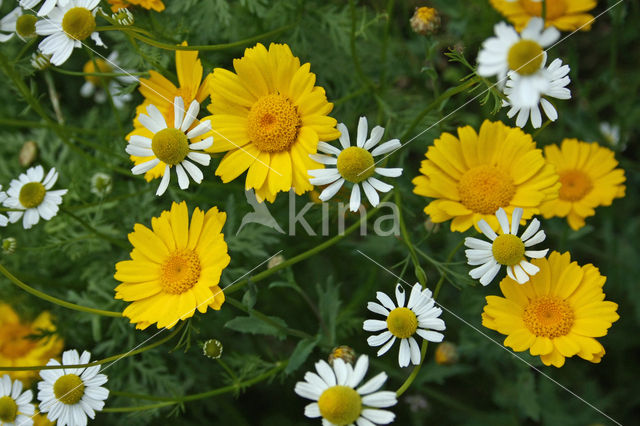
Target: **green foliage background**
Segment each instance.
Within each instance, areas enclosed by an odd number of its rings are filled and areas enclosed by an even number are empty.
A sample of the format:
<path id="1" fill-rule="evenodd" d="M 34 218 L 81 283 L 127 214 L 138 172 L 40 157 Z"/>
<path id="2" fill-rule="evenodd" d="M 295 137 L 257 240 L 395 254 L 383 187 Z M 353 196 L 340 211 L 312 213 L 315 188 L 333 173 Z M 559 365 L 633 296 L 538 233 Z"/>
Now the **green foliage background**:
<path id="1" fill-rule="evenodd" d="M 462 250 L 454 257 L 438 301 L 456 315 L 445 312 L 446 339 L 459 345 L 460 361 L 451 367 L 434 364 L 432 343 L 417 380 L 394 408 L 397 424 L 513 425 L 518 424 L 575 425 L 609 424 L 609 420 L 571 394 L 570 390 L 623 424 L 630 424 L 640 401 L 637 327 L 640 319 L 639 252 L 638 180 L 639 90 L 639 3 L 625 0 L 598 18 L 590 32 L 577 32 L 551 51 L 551 58 L 560 57 L 571 66 L 572 100 L 557 103 L 560 118 L 535 136 L 540 147 L 569 137 L 606 144 L 597 127 L 604 120 L 621 126 L 621 141 L 614 149 L 627 177 L 627 197 L 602 208 L 576 233 L 560 219 L 543 221 L 550 249 L 568 251 L 581 264 L 594 263 L 607 278 L 606 298 L 619 304 L 620 319 L 601 340 L 608 353 L 598 365 L 573 357 L 560 369 L 549 367 L 524 352 L 517 355 L 569 389 L 564 389 L 515 358 L 500 346 L 504 336 L 480 326 L 485 295 L 500 294 L 496 283 L 484 288 L 469 280 Z M 165 0 L 168 9 L 161 14 L 134 8 L 135 25 L 149 30 L 162 42 L 199 45 L 235 42 L 291 24 L 289 29 L 260 41 L 289 43 L 294 54 L 308 63 L 335 106 L 332 116 L 353 130 L 360 115 L 386 128 L 385 138 L 416 139 L 389 160 L 389 167 L 404 167 L 404 175 L 392 183 L 401 191 L 404 218 L 413 243 L 440 264 L 421 259 L 431 288 L 439 278 L 446 257 L 465 235 L 448 232 L 448 223 L 429 232 L 425 226 L 424 199 L 413 194 L 411 181 L 428 146 L 441 133 L 468 124 L 476 128 L 487 118 L 515 126 L 503 109 L 492 116 L 493 98 L 470 100 L 487 87 L 482 85 L 441 102 L 420 118 L 422 111 L 449 88 L 459 85 L 470 70 L 444 56 L 450 48 L 460 51 L 473 65 L 479 46 L 502 17 L 484 0 L 430 1 L 442 15 L 442 28 L 434 37 L 414 35 L 408 23 L 417 1 L 360 1 L 352 7 L 342 0 Z M 98 415 L 95 424 L 208 424 L 257 425 L 320 424 L 303 416 L 305 401 L 293 393 L 293 386 L 317 359 L 326 358 L 333 345 L 346 344 L 371 357 L 370 376 L 384 369 L 390 377 L 385 388 L 397 389 L 411 370 L 397 368 L 397 347 L 380 360 L 367 345 L 361 322 L 367 317 L 366 304 L 379 291 L 392 292 L 396 279 L 365 258 L 358 250 L 412 282 L 416 280 L 404 243 L 397 237 L 358 236 L 356 232 L 332 247 L 231 295 L 238 303 L 226 303 L 221 311 L 195 316 L 180 333 L 182 346 L 173 350 L 179 338 L 137 356 L 125 358 L 106 370 L 111 391 L 175 397 L 207 391 L 256 377 L 272 368 L 277 361 L 291 359 L 292 366 L 271 380 L 252 387 L 168 408 Z M 251 224 L 236 235 L 242 216 L 251 210 L 245 200 L 242 178 L 223 186 L 210 167 L 203 183 L 182 191 L 171 187 L 163 197 L 154 197 L 156 185 L 130 175 L 124 140 L 141 95 L 115 115 L 108 104 L 98 105 L 78 95 L 84 78 L 61 74 L 54 69 L 36 73 L 28 63 L 31 49 L 12 65 L 46 113 L 55 120 L 47 82 L 49 78 L 58 95 L 65 126 L 50 125 L 30 107 L 5 75 L 0 86 L 0 183 L 7 189 L 9 181 L 23 171 L 17 160 L 22 143 L 31 139 L 39 146 L 39 164 L 60 169 L 59 188 L 70 188 L 63 205 L 68 212 L 25 232 L 18 224 L 0 230 L 2 237 L 16 237 L 19 250 L 1 258 L 2 264 L 31 286 L 65 300 L 100 309 L 122 311 L 126 303 L 114 300 L 114 263 L 129 257 L 126 236 L 137 222 L 147 225 L 174 201 L 186 200 L 191 209 L 217 206 L 229 215 L 224 231 L 232 260 L 221 281 L 228 286 L 280 250 L 287 260 L 314 247 L 338 233 L 334 205 L 329 237 L 308 236 L 299 227 L 294 238 Z M 90 350 L 96 359 L 126 351 L 156 334 L 155 328 L 137 332 L 127 321 L 67 310 L 32 297 L 1 278 L 0 296 L 27 318 L 51 309 L 68 349 Z M 135 49 L 123 34 L 112 31 L 102 34 L 109 50 L 97 49 L 103 56 L 117 49 L 123 68 L 141 71 L 156 69 L 175 82 L 174 53 L 139 43 Z M 228 68 L 252 44 L 200 53 L 205 69 Z M 202 355 L 200 344 L 211 337 L 224 342 L 223 358 L 235 376 Z M 102 199 L 90 192 L 89 178 L 98 170 L 113 176 L 113 193 Z M 270 209 L 286 230 L 288 197 L 282 193 Z M 154 403 L 112 394 L 106 407 L 126 407 Z M 0 46 L 1 55 L 14 59 L 25 45 L 16 39 Z M 78 49 L 62 69 L 80 71 L 87 55 Z M 305 217 L 317 232 L 321 230 L 319 205 Z M 616 2 L 600 1 L 594 16 Z M 306 333 L 306 337 L 286 332 L 289 326 Z M 1 10 L 3 16 L 14 7 L 6 0 Z M 300 206 L 308 201 L 307 195 L 296 199 Z M 415 395 L 426 400 L 426 407 L 416 402 Z M 248 308 L 259 312 L 247 318 Z M 348 226 L 358 217 L 347 217 Z"/>

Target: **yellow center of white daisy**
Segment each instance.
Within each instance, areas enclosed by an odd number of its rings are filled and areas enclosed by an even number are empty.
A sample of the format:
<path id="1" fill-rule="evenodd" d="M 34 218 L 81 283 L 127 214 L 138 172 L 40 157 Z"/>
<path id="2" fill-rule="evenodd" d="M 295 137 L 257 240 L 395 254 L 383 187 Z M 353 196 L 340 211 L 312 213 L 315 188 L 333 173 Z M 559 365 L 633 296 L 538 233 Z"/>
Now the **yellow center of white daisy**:
<path id="1" fill-rule="evenodd" d="M 16 418 L 18 409 L 17 405 L 13 399 L 9 396 L 4 396 L 0 398 L 0 421 L 9 423 L 13 423 Z"/>
<path id="2" fill-rule="evenodd" d="M 165 163 L 172 166 L 179 164 L 185 159 L 189 152 L 189 144 L 187 136 L 181 130 L 174 128 L 165 128 L 156 133 L 152 139 L 152 150 L 156 157 Z"/>
<path id="3" fill-rule="evenodd" d="M 581 200 L 585 196 L 592 190 L 593 186 L 591 179 L 587 174 L 580 170 L 567 170 L 559 173 L 559 178 L 561 185 L 559 192 L 559 198 L 562 200 L 573 202 Z"/>
<path id="4" fill-rule="evenodd" d="M 161 267 L 161 276 L 160 280 L 162 285 L 163 291 L 170 294 L 181 294 L 187 291 L 196 285 L 200 277 L 201 271 L 201 266 L 199 257 L 195 251 L 187 249 L 179 249 L 170 254 Z"/>
<path id="5" fill-rule="evenodd" d="M 28 338 L 26 337 L 34 333 L 30 327 L 20 324 L 6 324 L 0 327 L 0 353 L 4 358 L 15 359 L 22 357 L 28 353 L 37 345 L 36 340 Z"/>
<path id="6" fill-rule="evenodd" d="M 551 339 L 569 334 L 574 321 L 574 312 L 570 305 L 565 301 L 555 296 L 543 296 L 531 301 L 524 310 L 523 317 L 523 321 L 528 330 L 536 336 L 551 338 Z"/>
<path id="7" fill-rule="evenodd" d="M 322 417 L 335 425 L 342 426 L 354 423 L 358 418 L 362 410 L 362 401 L 360 395 L 351 387 L 338 385 L 326 389 L 321 395 L 318 400 L 319 411 Z"/>
<path id="8" fill-rule="evenodd" d="M 109 73 L 114 71 L 111 65 L 104 60 L 99 58 L 95 59 L 95 63 L 91 60 L 85 63 L 83 67 L 83 72 L 86 73 Z M 85 80 L 94 85 L 95 86 L 101 86 L 103 81 L 107 82 L 112 78 L 104 76 L 103 77 L 95 76 L 89 76 L 85 75 Z"/>
<path id="9" fill-rule="evenodd" d="M 511 266 L 518 264 L 523 258 L 525 247 L 521 238 L 511 234 L 501 234 L 492 242 L 492 254 L 496 261 L 502 265 Z"/>
<path id="10" fill-rule="evenodd" d="M 82 41 L 91 35 L 94 31 L 96 27 L 96 23 L 95 18 L 89 9 L 82 7 L 74 7 L 65 13 L 62 22 L 62 29 L 70 38 Z"/>
<path id="11" fill-rule="evenodd" d="M 208 357 L 213 359 L 217 359 L 221 357 L 223 350 L 223 346 L 221 342 L 215 339 L 211 339 L 206 342 L 203 347 L 204 354 Z"/>
<path id="12" fill-rule="evenodd" d="M 388 330 L 396 337 L 402 339 L 410 337 L 416 332 L 418 324 L 417 318 L 414 312 L 408 308 L 404 307 L 399 307 L 391 311 L 386 320 Z"/>
<path id="13" fill-rule="evenodd" d="M 249 138 L 256 146 L 260 151 L 272 153 L 278 152 L 287 151 L 297 138 L 299 129 L 302 123 L 296 106 L 286 96 L 278 94 L 269 94 L 258 99 L 252 106 L 247 116 L 247 129 Z"/>
<path id="14" fill-rule="evenodd" d="M 488 165 L 481 165 L 467 171 L 461 178 L 458 185 L 458 191 L 461 203 L 466 207 L 476 213 L 487 214 L 494 214 L 499 208 L 508 206 L 516 191 L 516 188 L 511 178 L 508 174 L 494 166 Z"/>
<path id="15" fill-rule="evenodd" d="M 19 17 L 16 22 L 16 33 L 22 37 L 25 38 L 31 37 L 36 35 L 35 31 L 36 31 L 35 25 L 37 20 L 36 16 L 28 14 L 24 14 Z"/>
<path id="16" fill-rule="evenodd" d="M 44 199 L 46 192 L 45 187 L 39 182 L 31 182 L 22 186 L 19 195 L 19 200 L 21 204 L 24 208 L 32 208 L 36 207 L 41 204 Z"/>
<path id="17" fill-rule="evenodd" d="M 546 0 L 546 19 L 556 19 L 564 15 L 567 9 L 567 5 L 565 0 Z M 542 16 L 542 1 L 528 0 L 520 0 L 520 3 L 525 11 L 532 16 Z"/>
<path id="18" fill-rule="evenodd" d="M 55 397 L 61 402 L 67 405 L 73 405 L 78 403 L 82 398 L 84 394 L 85 386 L 81 378 L 75 374 L 68 374 L 58 378 L 54 384 L 53 389 Z"/>
<path id="19" fill-rule="evenodd" d="M 356 146 L 352 146 L 345 149 L 338 155 L 337 162 L 337 169 L 341 176 L 351 183 L 358 183 L 367 179 L 373 175 L 375 171 L 373 157 L 370 152 L 362 148 Z"/>
<path id="20" fill-rule="evenodd" d="M 522 75 L 529 75 L 538 71 L 542 65 L 543 59 L 543 49 L 538 43 L 532 40 L 523 39 L 513 44 L 508 53 L 508 64 L 510 69 L 513 70 Z"/>

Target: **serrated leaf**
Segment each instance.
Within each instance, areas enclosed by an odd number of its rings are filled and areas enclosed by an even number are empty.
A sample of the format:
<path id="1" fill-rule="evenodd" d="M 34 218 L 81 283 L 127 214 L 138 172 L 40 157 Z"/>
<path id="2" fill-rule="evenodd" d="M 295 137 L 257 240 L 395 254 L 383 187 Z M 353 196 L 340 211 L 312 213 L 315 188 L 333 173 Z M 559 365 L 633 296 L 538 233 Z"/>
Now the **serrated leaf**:
<path id="1" fill-rule="evenodd" d="M 317 338 L 313 339 L 304 339 L 299 342 L 290 357 L 289 362 L 287 366 L 284 370 L 285 374 L 289 374 L 297 370 L 306 360 L 314 349 L 318 342 Z"/>
<path id="2" fill-rule="evenodd" d="M 242 302 L 246 307 L 250 309 L 254 307 L 257 300 L 257 294 L 258 292 L 256 287 L 253 282 L 249 282 L 247 289 L 244 294 L 242 298 Z"/>
<path id="3" fill-rule="evenodd" d="M 242 317 L 237 317 L 227 322 L 224 327 L 243 333 L 254 334 L 259 334 L 275 336 L 281 339 L 285 339 L 286 335 L 282 329 L 287 327 L 287 325 L 281 318 L 269 316 L 268 319 L 272 324 L 252 316 L 246 316 Z"/>

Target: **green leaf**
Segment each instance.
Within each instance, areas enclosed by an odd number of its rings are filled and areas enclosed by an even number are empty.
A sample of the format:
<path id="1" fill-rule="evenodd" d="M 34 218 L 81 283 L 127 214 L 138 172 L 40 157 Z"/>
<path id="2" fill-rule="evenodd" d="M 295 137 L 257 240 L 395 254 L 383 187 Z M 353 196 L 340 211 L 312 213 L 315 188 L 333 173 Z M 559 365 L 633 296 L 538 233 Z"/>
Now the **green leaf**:
<path id="1" fill-rule="evenodd" d="M 242 298 L 242 302 L 247 308 L 251 309 L 254 307 L 257 300 L 257 294 L 258 292 L 256 287 L 253 282 L 249 282 L 247 289 L 244 294 Z"/>
<path id="2" fill-rule="evenodd" d="M 289 362 L 287 366 L 284 370 L 285 374 L 289 374 L 297 370 L 299 366 L 303 364 L 309 356 L 317 344 L 318 342 L 318 338 L 313 339 L 304 339 L 299 342 L 290 357 Z"/>
<path id="3" fill-rule="evenodd" d="M 327 329 L 327 339 L 329 345 L 335 345 L 335 340 L 336 320 L 340 309 L 341 303 L 339 295 L 339 285 L 335 284 L 330 277 L 324 286 L 318 284 L 316 288 L 319 298 L 319 311 Z"/>
<path id="4" fill-rule="evenodd" d="M 277 337 L 283 340 L 286 336 L 284 330 L 287 326 L 286 322 L 280 318 L 271 316 L 265 317 L 270 321 L 268 322 L 252 316 L 245 316 L 243 317 L 237 317 L 227 322 L 224 326 L 241 333 L 271 335 Z"/>

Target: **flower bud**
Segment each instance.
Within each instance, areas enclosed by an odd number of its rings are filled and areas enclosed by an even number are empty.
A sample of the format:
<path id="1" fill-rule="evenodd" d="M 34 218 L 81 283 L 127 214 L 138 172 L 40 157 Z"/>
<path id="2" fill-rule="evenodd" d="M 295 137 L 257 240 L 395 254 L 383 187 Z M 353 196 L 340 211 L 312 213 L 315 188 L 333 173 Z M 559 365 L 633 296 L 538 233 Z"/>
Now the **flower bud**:
<path id="1" fill-rule="evenodd" d="M 211 359 L 217 359 L 221 357 L 223 350 L 223 346 L 221 342 L 215 339 L 210 339 L 203 344 L 203 354 Z"/>
<path id="2" fill-rule="evenodd" d="M 331 353 L 328 358 L 329 363 L 333 366 L 333 361 L 338 358 L 339 358 L 348 363 L 353 365 L 356 357 L 356 353 L 353 348 L 343 345 L 333 348 Z"/>
<path id="3" fill-rule="evenodd" d="M 414 14 L 410 20 L 411 26 L 414 32 L 423 35 L 428 35 L 436 32 L 440 25 L 440 17 L 436 9 L 428 7 L 420 7 L 415 9 Z"/>

